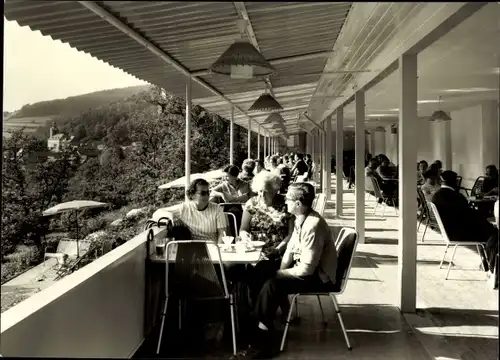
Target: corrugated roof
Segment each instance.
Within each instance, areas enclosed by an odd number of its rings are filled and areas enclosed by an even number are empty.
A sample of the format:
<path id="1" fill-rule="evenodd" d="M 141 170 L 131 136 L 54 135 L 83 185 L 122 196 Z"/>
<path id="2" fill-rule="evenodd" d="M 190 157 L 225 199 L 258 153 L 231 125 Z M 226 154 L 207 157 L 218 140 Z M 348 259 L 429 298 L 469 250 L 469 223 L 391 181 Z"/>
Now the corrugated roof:
<path id="1" fill-rule="evenodd" d="M 22 1 L 6 0 L 4 4 L 4 14 L 6 18 L 64 42 L 136 77 L 164 88 L 168 91 L 180 96 L 185 96 L 186 75 L 81 3 L 74 1 Z M 88 3 L 100 6 L 160 49 L 190 72 L 206 70 L 232 42 L 240 37 L 236 22 L 240 15 L 232 2 L 174 2 L 101 1 Z M 261 52 L 268 60 L 285 58 L 292 56 L 331 51 L 351 7 L 351 3 L 303 3 L 245 2 L 245 6 Z M 275 64 L 277 72 L 271 79 L 276 98 L 285 108 L 283 116 L 286 121 L 296 119 L 298 111 L 306 108 L 326 63 L 326 56 Z M 264 90 L 264 82 L 254 80 L 235 80 L 221 75 L 202 75 L 200 79 L 241 107 L 244 112 Z M 230 117 L 230 105 L 203 86 L 193 80 L 192 87 L 193 101 L 226 118 Z M 248 117 L 235 110 L 237 124 L 247 127 Z M 257 122 L 266 118 L 267 113 L 256 117 Z"/>

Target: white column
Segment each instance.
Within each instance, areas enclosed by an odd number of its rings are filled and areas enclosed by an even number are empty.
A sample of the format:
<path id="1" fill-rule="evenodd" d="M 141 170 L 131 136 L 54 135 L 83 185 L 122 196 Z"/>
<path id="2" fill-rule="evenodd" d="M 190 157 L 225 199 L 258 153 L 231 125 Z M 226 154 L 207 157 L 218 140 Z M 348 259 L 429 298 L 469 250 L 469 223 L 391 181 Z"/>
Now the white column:
<path id="1" fill-rule="evenodd" d="M 186 90 L 186 112 L 185 110 L 186 118 L 185 145 L 185 190 L 187 190 L 190 184 L 191 162 L 191 114 L 192 108 L 191 89 L 192 81 L 191 76 L 187 77 Z M 186 193 L 185 198 L 185 202 L 189 201 Z"/>
<path id="2" fill-rule="evenodd" d="M 383 130 L 378 128 L 374 130 L 374 154 L 372 155 L 386 154 L 386 152 L 385 131 L 381 131 Z"/>
<path id="3" fill-rule="evenodd" d="M 251 159 L 251 118 L 249 118 L 248 121 L 248 145 L 247 143 L 248 147 L 247 151 L 248 155 L 247 158 Z"/>
<path id="4" fill-rule="evenodd" d="M 336 181 L 336 203 L 335 208 L 337 217 L 342 215 L 343 205 L 343 141 L 344 137 L 343 126 L 343 107 L 339 107 L 336 112 L 337 117 L 336 128 L 336 174 L 337 172 Z"/>
<path id="5" fill-rule="evenodd" d="M 268 141 L 266 133 L 264 131 L 263 138 L 264 143 L 263 144 L 264 158 L 263 161 L 265 158 L 268 154 L 267 145 L 267 141 Z"/>
<path id="6" fill-rule="evenodd" d="M 373 143 L 372 139 L 372 135 L 373 129 L 372 132 L 371 132 L 367 130 L 365 132 L 365 137 L 366 151 L 371 154 L 373 155 L 372 147 Z"/>
<path id="7" fill-rule="evenodd" d="M 332 136 L 331 115 L 325 119 L 325 144 L 326 142 L 325 150 L 325 154 L 326 182 L 326 194 L 327 200 L 331 200 L 331 160 Z"/>
<path id="8" fill-rule="evenodd" d="M 317 130 L 318 148 L 318 155 L 320 179 L 319 183 L 319 187 L 323 192 L 324 186 L 324 173 L 323 148 L 323 142 L 324 142 L 322 134 L 319 130 Z"/>
<path id="9" fill-rule="evenodd" d="M 398 131 L 397 127 L 391 127 L 390 130 L 389 140 L 389 144 L 388 149 L 389 147 L 389 152 L 388 156 L 391 161 L 396 165 L 400 164 L 399 163 L 398 138 Z"/>
<path id="10" fill-rule="evenodd" d="M 442 162 L 443 166 L 443 170 L 452 170 L 452 158 L 451 135 L 451 121 L 433 121 L 430 127 L 432 135 L 433 145 L 433 154 L 434 158 L 433 161 L 438 160 Z"/>
<path id="11" fill-rule="evenodd" d="M 402 56 L 399 60 L 400 93 L 399 132 L 400 139 L 399 144 L 400 163 L 399 170 L 399 210 L 398 273 L 399 291 L 398 298 L 400 310 L 404 312 L 416 312 L 416 276 L 417 240 L 415 215 L 417 210 L 416 188 L 415 190 L 416 176 L 415 165 L 417 161 L 417 145 L 418 137 L 414 135 L 418 132 L 417 97 L 417 55 L 407 55 Z"/>
<path id="12" fill-rule="evenodd" d="M 234 105 L 231 105 L 231 109 L 230 128 L 230 164 L 233 165 L 234 165 Z"/>
<path id="13" fill-rule="evenodd" d="M 355 226 L 359 236 L 359 243 L 365 243 L 365 177 L 364 173 L 365 155 L 365 123 L 365 95 L 364 90 L 358 90 L 355 95 Z"/>
<path id="14" fill-rule="evenodd" d="M 257 144 L 257 155 L 256 159 L 260 159 L 261 157 L 261 124 L 259 123 L 258 127 Z"/>

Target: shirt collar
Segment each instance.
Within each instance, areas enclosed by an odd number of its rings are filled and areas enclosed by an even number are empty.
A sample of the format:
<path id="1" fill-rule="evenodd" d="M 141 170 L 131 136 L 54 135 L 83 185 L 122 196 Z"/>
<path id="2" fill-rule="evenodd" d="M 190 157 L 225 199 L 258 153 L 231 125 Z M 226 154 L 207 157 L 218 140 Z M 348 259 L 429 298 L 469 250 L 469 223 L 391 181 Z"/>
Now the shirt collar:
<path id="1" fill-rule="evenodd" d="M 450 189 L 454 191 L 455 191 L 455 189 L 447 185 L 442 184 L 441 187 L 441 188 L 445 188 Z"/>
<path id="2" fill-rule="evenodd" d="M 299 215 L 296 216 L 295 223 L 295 227 L 299 229 L 301 228 L 303 224 L 307 217 L 311 214 L 312 210 L 313 209 L 311 209 L 306 212 L 306 213 Z"/>

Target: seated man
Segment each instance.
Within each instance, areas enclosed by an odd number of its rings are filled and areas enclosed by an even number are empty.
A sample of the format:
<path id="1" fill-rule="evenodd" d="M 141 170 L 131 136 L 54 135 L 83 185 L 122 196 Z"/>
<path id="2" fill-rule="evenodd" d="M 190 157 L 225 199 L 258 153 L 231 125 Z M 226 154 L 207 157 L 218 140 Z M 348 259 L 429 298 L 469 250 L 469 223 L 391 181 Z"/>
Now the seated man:
<path id="1" fill-rule="evenodd" d="M 432 196 L 432 201 L 436 206 L 450 241 L 476 241 L 491 245 L 487 245 L 488 253 L 486 256 L 488 263 L 482 262 L 487 272 L 489 264 L 493 264 L 494 255 L 496 255 L 493 245 L 498 242 L 498 231 L 490 222 L 477 211 L 470 207 L 465 197 L 459 193 L 455 191 L 455 187 L 457 179 L 457 174 L 452 171 L 444 171 L 441 175 L 442 187 Z"/>
<path id="2" fill-rule="evenodd" d="M 499 177 L 498 170 L 495 165 L 488 165 L 485 170 L 485 178 L 482 187 L 482 195 L 486 196 L 495 195 L 499 195 Z"/>
<path id="3" fill-rule="evenodd" d="M 271 332 L 274 327 L 274 320 L 276 316 L 276 312 L 284 297 L 290 294 L 305 292 L 326 292 L 332 289 L 336 279 L 337 255 L 332 232 L 324 218 L 311 208 L 315 194 L 313 186 L 307 183 L 295 183 L 290 185 L 286 198 L 288 210 L 296 216 L 293 233 L 282 260 L 280 268 L 273 277 L 267 280 L 258 295 L 255 307 L 255 315 L 258 322 L 254 342 L 248 351 L 255 357 L 265 358 L 274 354 L 271 340 Z"/>

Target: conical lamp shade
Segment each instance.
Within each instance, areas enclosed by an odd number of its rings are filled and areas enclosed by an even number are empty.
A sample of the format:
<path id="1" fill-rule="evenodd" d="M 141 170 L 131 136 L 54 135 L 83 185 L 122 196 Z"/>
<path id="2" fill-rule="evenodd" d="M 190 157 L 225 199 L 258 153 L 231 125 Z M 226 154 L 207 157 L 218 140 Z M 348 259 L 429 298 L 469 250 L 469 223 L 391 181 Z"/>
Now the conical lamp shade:
<path id="1" fill-rule="evenodd" d="M 267 93 L 264 93 L 256 100 L 248 110 L 249 111 L 278 111 L 283 109 L 283 108 L 276 100 L 273 96 Z"/>
<path id="2" fill-rule="evenodd" d="M 280 114 L 276 113 L 270 115 L 261 123 L 264 124 L 269 124 L 273 123 L 280 124 L 284 124 L 284 120 Z"/>
<path id="3" fill-rule="evenodd" d="M 451 119 L 451 117 L 445 112 L 441 110 L 436 110 L 438 111 L 434 111 L 434 112 L 429 119 L 429 121 L 450 121 Z"/>
<path id="4" fill-rule="evenodd" d="M 213 64 L 210 69 L 214 73 L 225 75 L 229 75 L 233 78 L 240 79 L 249 79 L 253 77 L 270 75 L 274 73 L 275 69 L 252 44 L 244 40 L 238 40 L 229 47 Z"/>

